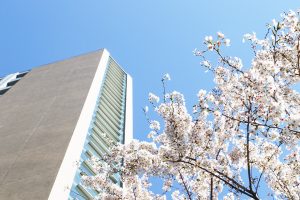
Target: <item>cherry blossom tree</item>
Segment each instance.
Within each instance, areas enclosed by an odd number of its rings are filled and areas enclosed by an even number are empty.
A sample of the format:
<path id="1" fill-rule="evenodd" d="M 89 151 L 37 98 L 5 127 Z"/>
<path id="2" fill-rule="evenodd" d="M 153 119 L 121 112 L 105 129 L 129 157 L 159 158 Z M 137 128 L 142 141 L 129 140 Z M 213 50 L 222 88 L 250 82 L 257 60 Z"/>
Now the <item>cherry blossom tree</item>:
<path id="1" fill-rule="evenodd" d="M 165 85 L 170 78 L 167 73 L 162 79 L 164 95 L 161 99 L 154 94 L 149 93 L 149 100 L 154 110 L 162 119 L 154 120 L 148 118 L 148 106 L 144 110 L 152 132 L 148 135 L 152 142 L 141 142 L 134 139 L 129 145 L 119 145 L 111 149 L 111 153 L 101 158 L 94 158 L 90 161 L 98 174 L 92 177 L 82 177 L 86 185 L 100 191 L 99 199 L 165 199 L 170 196 L 176 200 L 191 199 L 259 199 L 263 198 L 278 199 L 300 199 L 300 150 L 299 146 L 300 132 L 300 94 L 292 88 L 300 81 L 300 29 L 299 12 L 290 11 L 282 14 L 280 21 L 273 20 L 267 27 L 267 33 L 264 39 L 258 39 L 255 33 L 244 35 L 244 41 L 250 41 L 251 46 L 254 56 L 250 66 L 244 68 L 240 58 L 224 56 L 221 50 L 231 43 L 222 32 L 217 33 L 215 39 L 211 36 L 205 37 L 205 50 L 194 50 L 195 55 L 201 59 L 201 64 L 214 75 L 215 88 L 211 91 L 200 90 L 198 94 L 198 101 L 193 108 L 193 113 L 188 113 L 183 95 L 176 91 L 167 93 Z M 163 182 L 162 193 L 156 194 L 151 191 L 151 177 L 159 177 Z M 123 185 L 122 187 L 115 184 L 108 178 L 116 173 L 120 175 Z M 216 58 L 214 63 L 209 58 Z"/>

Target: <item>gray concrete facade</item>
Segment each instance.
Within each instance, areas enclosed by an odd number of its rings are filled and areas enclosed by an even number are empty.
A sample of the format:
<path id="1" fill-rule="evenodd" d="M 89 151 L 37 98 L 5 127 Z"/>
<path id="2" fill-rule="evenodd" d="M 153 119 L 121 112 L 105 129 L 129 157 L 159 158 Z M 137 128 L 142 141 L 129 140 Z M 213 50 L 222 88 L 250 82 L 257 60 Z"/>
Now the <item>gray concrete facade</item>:
<path id="1" fill-rule="evenodd" d="M 84 55 L 75 57 L 62 61 L 46 65 L 32 70 L 11 89 L 0 98 L 0 199 L 6 200 L 40 200 L 47 199 L 57 174 L 83 106 L 102 54 L 101 50 Z"/>

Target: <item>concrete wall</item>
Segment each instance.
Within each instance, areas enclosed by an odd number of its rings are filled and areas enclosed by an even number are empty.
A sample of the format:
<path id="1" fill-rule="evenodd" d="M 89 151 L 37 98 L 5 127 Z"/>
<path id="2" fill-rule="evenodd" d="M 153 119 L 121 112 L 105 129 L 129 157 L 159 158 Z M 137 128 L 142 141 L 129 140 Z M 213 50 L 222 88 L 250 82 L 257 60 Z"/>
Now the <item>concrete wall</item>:
<path id="1" fill-rule="evenodd" d="M 102 51 L 98 51 L 33 69 L 11 89 L 0 98 L 0 199 L 17 200 L 36 200 L 47 199 L 56 176 L 64 156 L 91 84 L 101 57 Z"/>

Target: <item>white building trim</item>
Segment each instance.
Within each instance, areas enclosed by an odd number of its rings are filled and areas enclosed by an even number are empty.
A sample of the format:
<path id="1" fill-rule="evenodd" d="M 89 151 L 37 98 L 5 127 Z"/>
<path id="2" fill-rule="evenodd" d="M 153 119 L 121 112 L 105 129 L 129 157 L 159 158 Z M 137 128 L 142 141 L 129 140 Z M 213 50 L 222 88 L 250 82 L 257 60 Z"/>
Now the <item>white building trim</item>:
<path id="1" fill-rule="evenodd" d="M 133 90 L 132 80 L 131 76 L 127 74 L 126 94 L 126 105 L 125 112 L 126 110 L 125 125 L 125 130 L 124 135 L 125 133 L 124 141 L 125 139 L 124 143 L 126 144 L 130 143 L 133 137 L 133 100 L 133 93 L 132 88 Z"/>
<path id="2" fill-rule="evenodd" d="M 95 107 L 97 102 L 97 98 L 99 94 L 109 59 L 109 52 L 104 49 L 94 77 L 86 99 L 82 110 L 72 136 L 56 178 L 48 199 L 51 200 L 67 200 L 69 196 L 70 191 L 78 167 L 78 163 L 80 159 L 81 154 L 88 131 Z"/>

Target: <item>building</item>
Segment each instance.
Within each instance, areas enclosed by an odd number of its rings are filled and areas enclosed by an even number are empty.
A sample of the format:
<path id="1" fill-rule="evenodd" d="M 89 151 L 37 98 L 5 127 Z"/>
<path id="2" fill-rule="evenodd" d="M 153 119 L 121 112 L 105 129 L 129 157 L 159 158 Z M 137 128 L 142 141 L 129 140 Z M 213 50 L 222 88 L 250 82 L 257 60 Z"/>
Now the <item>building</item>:
<path id="1" fill-rule="evenodd" d="M 17 73 L 0 80 L 0 138 L 0 199 L 18 200 L 23 199 L 37 200 L 46 199 L 56 200 L 71 199 L 87 199 L 97 193 L 80 186 L 80 174 L 94 174 L 85 160 L 93 155 L 98 157 L 107 152 L 110 143 L 126 143 L 132 139 L 132 81 L 130 76 L 123 71 L 105 49 L 35 68 L 27 72 Z M 119 177 L 112 178 L 117 182 Z M 80 168 L 77 167 L 80 160 Z"/>
<path id="2" fill-rule="evenodd" d="M 26 72 L 19 72 L 11 74 L 8 75 L 2 78 L 0 78 L 0 95 L 2 95 L 8 91 L 11 87 L 17 83 L 20 79 L 26 75 L 29 71 L 24 71 Z"/>

